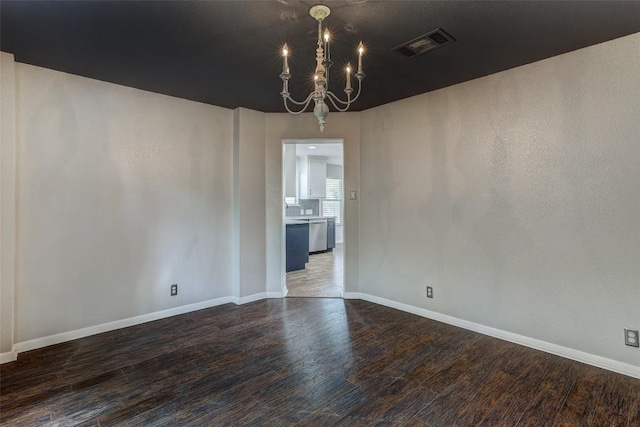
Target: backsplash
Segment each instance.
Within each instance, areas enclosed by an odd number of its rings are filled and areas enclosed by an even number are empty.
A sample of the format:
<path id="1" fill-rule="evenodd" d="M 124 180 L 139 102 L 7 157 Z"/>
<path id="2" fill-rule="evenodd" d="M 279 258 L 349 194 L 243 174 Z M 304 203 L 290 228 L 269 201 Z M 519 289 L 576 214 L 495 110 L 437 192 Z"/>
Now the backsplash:
<path id="1" fill-rule="evenodd" d="M 320 200 L 316 199 L 299 199 L 299 205 L 293 206 L 287 206 L 286 211 L 286 216 L 303 216 L 301 215 L 310 216 L 320 216 Z M 310 209 L 313 211 L 310 215 L 305 212 Z"/>

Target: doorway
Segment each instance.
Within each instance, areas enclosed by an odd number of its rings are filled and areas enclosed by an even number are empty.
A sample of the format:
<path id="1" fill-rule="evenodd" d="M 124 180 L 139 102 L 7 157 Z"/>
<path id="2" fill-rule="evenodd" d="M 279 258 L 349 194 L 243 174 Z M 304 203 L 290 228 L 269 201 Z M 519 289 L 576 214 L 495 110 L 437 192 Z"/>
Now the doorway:
<path id="1" fill-rule="evenodd" d="M 284 242 L 287 266 L 283 280 L 286 285 L 286 297 L 343 297 L 344 287 L 344 160 L 342 139 L 283 140 L 283 191 L 285 208 L 283 212 L 285 225 Z"/>

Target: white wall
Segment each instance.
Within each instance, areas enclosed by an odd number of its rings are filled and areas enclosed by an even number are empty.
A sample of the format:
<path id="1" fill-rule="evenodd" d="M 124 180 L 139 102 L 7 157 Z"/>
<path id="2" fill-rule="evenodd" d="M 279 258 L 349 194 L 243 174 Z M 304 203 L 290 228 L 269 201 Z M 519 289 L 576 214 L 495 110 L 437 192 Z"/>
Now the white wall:
<path id="1" fill-rule="evenodd" d="M 640 367 L 640 351 L 623 344 L 623 327 L 640 329 L 640 190 L 640 34 L 637 34 L 363 112 L 361 116 L 360 284 L 363 293 L 419 307 Z M 434 286 L 434 300 L 425 299 L 426 285 Z"/>
<path id="2" fill-rule="evenodd" d="M 18 63 L 16 67 L 18 156 L 18 269 L 16 317 L 16 341 L 20 342 L 139 315 L 231 295 L 232 291 L 232 176 L 233 122 L 231 110 L 146 92 Z M 179 283 L 179 296 L 170 298 L 169 289 L 171 283 Z"/>
<path id="3" fill-rule="evenodd" d="M 16 208 L 15 204 L 16 154 L 15 103 L 15 64 L 13 55 L 0 51 L 0 362 L 14 360 L 16 355 L 11 353 L 14 340 L 14 296 L 15 280 Z"/>
<path id="4" fill-rule="evenodd" d="M 235 243 L 234 253 L 237 258 L 234 282 L 234 297 L 240 299 L 250 297 L 264 297 L 266 290 L 265 278 L 266 270 L 265 237 L 266 239 L 265 220 L 265 113 L 241 108 L 234 111 L 234 199 L 235 203 L 234 210 L 235 231 L 234 235 Z"/>
<path id="5" fill-rule="evenodd" d="M 329 113 L 324 133 L 320 133 L 316 117 L 311 112 L 296 116 L 286 113 L 272 113 L 266 115 L 266 130 L 265 134 L 266 154 L 266 276 L 268 292 L 280 292 L 284 285 L 285 264 L 283 238 L 284 234 L 283 215 L 284 206 L 282 169 L 283 165 L 283 139 L 343 139 L 344 169 L 344 181 L 345 191 L 359 189 L 360 164 L 360 113 L 334 113 Z M 359 284 L 359 233 L 358 229 L 359 207 L 359 200 L 346 200 L 345 205 L 345 266 L 345 292 L 357 292 Z"/>

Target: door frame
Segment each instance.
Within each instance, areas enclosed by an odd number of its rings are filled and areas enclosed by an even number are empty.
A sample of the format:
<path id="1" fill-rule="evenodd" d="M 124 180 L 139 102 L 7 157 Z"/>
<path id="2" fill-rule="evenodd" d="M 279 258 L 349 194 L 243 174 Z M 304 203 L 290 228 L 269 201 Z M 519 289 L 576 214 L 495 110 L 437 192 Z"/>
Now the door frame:
<path id="1" fill-rule="evenodd" d="M 341 298 L 344 298 L 345 290 L 345 270 L 344 266 L 345 262 L 346 252 L 344 248 L 346 244 L 346 225 L 344 220 L 345 212 L 345 185 L 344 181 L 346 165 L 344 159 L 345 147 L 344 142 L 344 138 L 302 138 L 298 139 L 281 139 L 281 181 L 282 207 L 283 207 L 281 219 L 282 223 L 281 244 L 281 267 L 280 269 L 281 291 L 282 298 L 286 297 L 288 292 L 286 284 L 286 227 L 285 223 L 286 211 L 286 205 L 284 201 L 285 193 L 285 148 L 287 145 L 306 144 L 311 145 L 334 144 L 341 144 L 342 148 L 342 184 L 343 188 L 342 213 L 342 231 L 343 237 L 342 241 L 343 247 L 342 255 L 343 259 L 342 280 L 343 285 L 342 287 Z M 296 175 L 296 185 L 298 185 L 297 179 Z"/>

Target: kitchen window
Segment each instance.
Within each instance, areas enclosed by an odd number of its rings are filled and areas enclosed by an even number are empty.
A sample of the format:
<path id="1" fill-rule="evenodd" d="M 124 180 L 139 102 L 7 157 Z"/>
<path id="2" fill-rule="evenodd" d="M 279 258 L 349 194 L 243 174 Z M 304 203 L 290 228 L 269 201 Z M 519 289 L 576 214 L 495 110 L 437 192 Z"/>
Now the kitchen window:
<path id="1" fill-rule="evenodd" d="M 326 199 L 322 202 L 323 216 L 332 217 L 336 217 L 336 224 L 342 224 L 342 179 L 328 178 L 326 180 Z"/>

